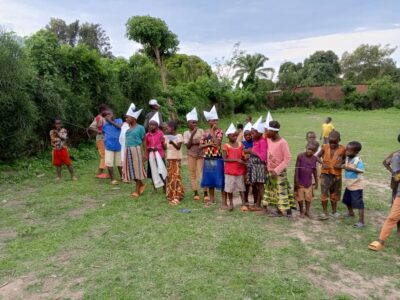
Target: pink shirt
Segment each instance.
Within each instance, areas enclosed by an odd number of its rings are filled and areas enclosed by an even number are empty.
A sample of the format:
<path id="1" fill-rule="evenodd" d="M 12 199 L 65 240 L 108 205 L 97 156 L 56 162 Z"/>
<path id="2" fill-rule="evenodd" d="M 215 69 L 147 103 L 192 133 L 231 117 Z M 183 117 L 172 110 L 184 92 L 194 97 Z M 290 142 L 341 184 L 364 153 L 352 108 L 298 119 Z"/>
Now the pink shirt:
<path id="1" fill-rule="evenodd" d="M 267 140 L 262 137 L 258 140 L 259 141 L 253 140 L 253 147 L 252 149 L 255 153 L 261 160 L 265 162 L 267 158 L 268 146 Z"/>
<path id="2" fill-rule="evenodd" d="M 278 175 L 282 173 L 282 171 L 286 169 L 289 165 L 291 161 L 291 155 L 287 141 L 283 138 L 281 138 L 277 141 L 273 141 L 270 139 L 268 139 L 268 152 L 267 165 L 268 171 L 275 171 Z"/>
<path id="3" fill-rule="evenodd" d="M 154 133 L 152 133 L 149 131 L 145 136 L 145 140 L 147 148 L 157 148 L 159 153 L 162 158 L 165 158 L 165 155 L 163 147 L 164 141 L 165 140 L 163 132 L 161 130 L 157 129 Z M 150 153 L 146 153 L 148 159 L 149 154 Z"/>

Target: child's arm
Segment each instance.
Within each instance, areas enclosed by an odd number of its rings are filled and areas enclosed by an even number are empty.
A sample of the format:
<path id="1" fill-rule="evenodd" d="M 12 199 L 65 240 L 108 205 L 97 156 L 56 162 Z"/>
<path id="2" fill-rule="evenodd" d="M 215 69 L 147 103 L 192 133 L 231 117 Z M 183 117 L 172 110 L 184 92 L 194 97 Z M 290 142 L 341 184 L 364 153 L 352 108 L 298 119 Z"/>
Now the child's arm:
<path id="1" fill-rule="evenodd" d="M 314 188 L 317 189 L 318 189 L 318 177 L 317 170 L 315 167 L 313 171 L 314 180 L 315 184 L 314 182 Z"/>
<path id="2" fill-rule="evenodd" d="M 383 162 L 383 166 L 391 173 L 393 173 L 393 171 L 391 165 L 391 160 L 393 156 L 393 154 L 397 152 L 396 150 L 395 152 L 394 152 L 390 154 L 385 158 Z"/>
<path id="3" fill-rule="evenodd" d="M 175 142 L 171 141 L 169 141 L 169 144 L 173 144 L 172 145 L 176 150 L 180 150 L 182 145 L 182 142 L 178 142 L 177 145 Z"/>
<path id="4" fill-rule="evenodd" d="M 145 161 L 147 158 L 148 149 L 147 144 L 146 138 L 144 138 L 143 146 L 145 155 L 144 156 Z"/>
<path id="5" fill-rule="evenodd" d="M 294 189 L 297 190 L 298 188 L 299 175 L 300 159 L 300 154 L 297 156 L 295 168 L 294 185 Z"/>
<path id="6" fill-rule="evenodd" d="M 193 145 L 197 145 L 200 143 L 194 143 L 193 140 L 195 134 L 196 134 L 198 129 L 196 128 L 195 128 L 190 135 L 189 141 L 188 141 L 187 145 L 187 149 L 190 149 Z"/>

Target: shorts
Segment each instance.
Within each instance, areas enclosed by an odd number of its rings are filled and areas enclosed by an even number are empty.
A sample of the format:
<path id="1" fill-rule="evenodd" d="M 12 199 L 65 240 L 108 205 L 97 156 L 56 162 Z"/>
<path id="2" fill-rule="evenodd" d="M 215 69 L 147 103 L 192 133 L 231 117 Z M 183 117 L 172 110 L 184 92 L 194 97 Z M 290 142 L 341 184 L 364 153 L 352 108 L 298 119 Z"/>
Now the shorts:
<path id="1" fill-rule="evenodd" d="M 336 202 L 340 200 L 342 183 L 342 178 L 335 175 L 330 174 L 326 174 L 322 173 L 320 178 L 321 184 L 321 201 L 326 201 L 329 199 Z"/>
<path id="2" fill-rule="evenodd" d="M 105 150 L 105 165 L 108 167 L 114 167 L 114 163 L 117 167 L 122 167 L 121 154 L 121 152 L 119 151 L 115 151 Z"/>
<path id="3" fill-rule="evenodd" d="M 244 181 L 244 175 L 239 175 L 237 176 L 225 174 L 225 184 L 224 191 L 227 193 L 241 192 L 245 192 L 246 190 L 245 184 Z"/>
<path id="4" fill-rule="evenodd" d="M 363 189 L 351 191 L 346 188 L 344 193 L 342 202 L 346 205 L 351 207 L 355 209 L 364 209 L 363 193 Z"/>
<path id="5" fill-rule="evenodd" d="M 52 156 L 52 164 L 57 167 L 61 167 L 64 163 L 67 166 L 71 165 L 71 162 L 68 150 L 67 148 L 62 148 L 64 149 L 53 149 Z"/>
<path id="6" fill-rule="evenodd" d="M 313 187 L 311 184 L 311 186 L 307 188 L 300 186 L 295 193 L 295 199 L 296 201 L 301 202 L 305 201 L 310 202 L 312 201 L 314 196 L 313 191 Z"/>

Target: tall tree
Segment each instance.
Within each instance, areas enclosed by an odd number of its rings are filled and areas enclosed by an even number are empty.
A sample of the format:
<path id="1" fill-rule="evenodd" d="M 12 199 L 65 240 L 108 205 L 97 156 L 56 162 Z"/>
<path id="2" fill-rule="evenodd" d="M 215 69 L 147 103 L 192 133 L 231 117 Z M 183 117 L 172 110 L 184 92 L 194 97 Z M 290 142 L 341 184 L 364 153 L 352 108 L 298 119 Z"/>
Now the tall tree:
<path id="1" fill-rule="evenodd" d="M 391 48 L 388 44 L 383 47 L 380 45 L 375 45 L 361 44 L 353 53 L 345 52 L 342 56 L 341 62 L 344 78 L 353 82 L 354 83 L 364 83 L 376 78 L 388 75 L 395 77 L 397 73 L 395 61 L 390 57 L 396 49 L 396 47 Z"/>
<path id="2" fill-rule="evenodd" d="M 178 49 L 179 42 L 177 37 L 174 33 L 170 31 L 166 23 L 161 19 L 152 17 L 147 15 L 148 16 L 136 16 L 129 18 L 126 24 L 127 30 L 127 36 L 130 40 L 134 40 L 142 45 L 146 53 L 153 52 L 156 59 L 157 64 L 160 70 L 161 81 L 163 86 L 163 90 L 166 91 L 167 89 L 166 75 L 164 63 L 164 59 L 169 55 L 176 53 Z"/>
<path id="3" fill-rule="evenodd" d="M 303 80 L 302 80 L 301 84 L 306 86 L 319 85 L 329 84 L 336 83 L 340 74 L 340 69 L 339 58 L 333 51 L 329 50 L 330 51 L 317 51 L 304 61 L 302 73 Z"/>
<path id="4" fill-rule="evenodd" d="M 243 87 L 256 82 L 257 78 L 267 79 L 271 79 L 274 74 L 274 69 L 270 68 L 264 67 L 265 62 L 270 60 L 262 54 L 257 53 L 253 55 L 248 54 L 238 57 L 234 66 L 235 70 L 236 69 L 234 77 L 237 81 L 237 86 L 239 86 L 243 83 Z"/>
<path id="5" fill-rule="evenodd" d="M 302 79 L 302 63 L 294 64 L 296 63 L 290 62 L 284 62 L 284 63 L 280 65 L 278 76 L 279 79 L 278 84 L 279 87 L 285 89 L 290 89 L 296 86 L 297 85 L 299 85 Z"/>
<path id="6" fill-rule="evenodd" d="M 180 54 L 176 54 L 166 59 L 165 63 L 167 74 L 168 82 L 175 84 L 185 82 L 191 82 L 195 81 L 198 77 L 203 76 L 211 76 L 213 73 L 211 67 L 204 61 L 198 57 L 193 55 Z"/>

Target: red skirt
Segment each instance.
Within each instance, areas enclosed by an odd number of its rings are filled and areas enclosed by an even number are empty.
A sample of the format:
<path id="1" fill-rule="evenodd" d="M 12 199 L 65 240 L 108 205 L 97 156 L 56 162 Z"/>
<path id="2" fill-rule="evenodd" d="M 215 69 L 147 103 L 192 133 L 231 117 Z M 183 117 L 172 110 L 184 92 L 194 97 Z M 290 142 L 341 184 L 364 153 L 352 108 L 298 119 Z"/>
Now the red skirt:
<path id="1" fill-rule="evenodd" d="M 64 149 L 53 149 L 52 156 L 52 164 L 57 167 L 61 167 L 64 164 L 68 166 L 71 165 L 71 162 L 68 150 L 67 148 L 62 148 Z"/>

